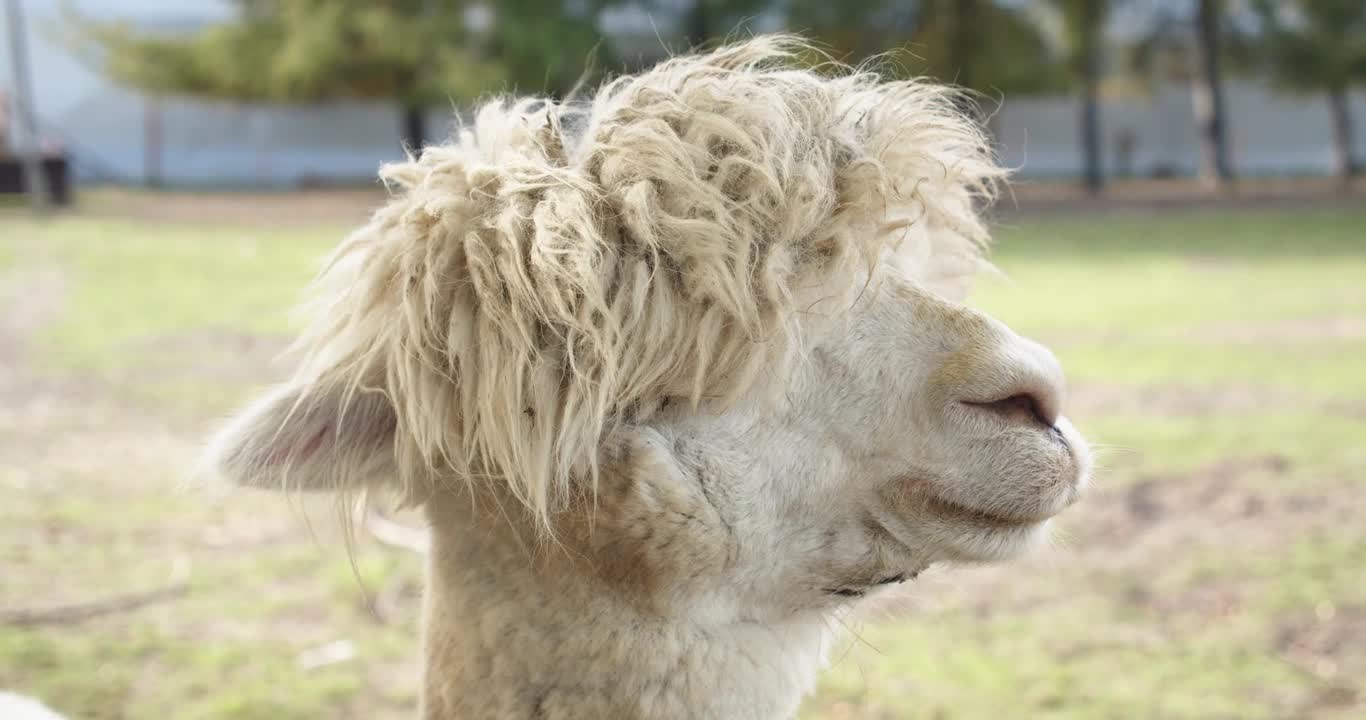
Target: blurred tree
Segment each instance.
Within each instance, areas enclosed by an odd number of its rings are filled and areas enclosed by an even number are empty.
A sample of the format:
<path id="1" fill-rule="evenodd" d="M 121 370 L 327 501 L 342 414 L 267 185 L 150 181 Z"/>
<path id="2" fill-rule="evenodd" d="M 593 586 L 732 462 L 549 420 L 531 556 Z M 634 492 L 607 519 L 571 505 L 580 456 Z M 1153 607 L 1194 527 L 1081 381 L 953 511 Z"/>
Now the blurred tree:
<path id="1" fill-rule="evenodd" d="M 775 0 L 688 0 L 684 3 L 674 0 L 636 0 L 649 10 L 664 13 L 678 13 L 678 31 L 689 48 L 703 47 L 713 40 L 732 34 L 746 21 L 767 10 L 777 7 Z M 629 4 L 626 0 L 599 0 L 611 5 Z"/>
<path id="2" fill-rule="evenodd" d="M 1201 178 L 1209 184 L 1217 188 L 1234 177 L 1228 158 L 1226 109 L 1220 65 L 1223 9 L 1221 0 L 1198 0 L 1196 12 L 1196 43 L 1198 67 L 1192 78 L 1193 108 L 1201 142 Z"/>
<path id="3" fill-rule="evenodd" d="M 563 97 L 579 84 L 593 79 L 602 68 L 615 65 L 615 61 L 597 27 L 597 19 L 603 8 L 616 3 L 611 0 L 587 0 L 580 2 L 553 2 L 545 0 L 499 0 L 488 5 L 492 12 L 492 23 L 484 39 L 484 54 L 498 63 L 510 88 L 518 92 Z"/>
<path id="4" fill-rule="evenodd" d="M 1037 26 L 1016 7 L 998 4 L 992 0 L 923 0 L 909 3 L 904 0 L 849 0 L 841 3 L 828 0 L 790 0 L 789 4 L 789 26 L 809 33 L 829 46 L 835 57 L 855 63 L 890 50 L 899 75 L 926 75 L 989 95 L 1059 91 L 1066 87 L 1066 78 L 1051 47 Z"/>
<path id="5" fill-rule="evenodd" d="M 992 0 L 922 0 L 912 39 L 913 48 L 920 62 L 911 64 L 914 70 L 987 94 L 1029 94 L 1061 91 L 1067 87 L 1067 77 L 1055 51 L 1037 25 L 1017 7 L 998 4 Z"/>
<path id="6" fill-rule="evenodd" d="M 1257 0 L 1254 5 L 1263 23 L 1260 50 L 1274 81 L 1284 87 L 1301 92 L 1321 92 L 1327 94 L 1333 125 L 1336 172 L 1345 183 L 1360 170 L 1353 153 L 1353 129 L 1347 91 L 1354 85 L 1366 84 L 1366 0 Z"/>
<path id="7" fill-rule="evenodd" d="M 825 46 L 834 58 L 844 62 L 857 63 L 879 54 L 900 49 L 907 43 L 913 31 L 917 13 L 913 3 L 894 0 L 848 0 L 844 2 L 830 2 L 826 0 L 789 0 L 786 9 L 788 27 L 818 41 Z"/>
<path id="8" fill-rule="evenodd" d="M 1102 76 L 1102 45 L 1104 29 L 1110 8 L 1110 0 L 1050 0 L 1062 16 L 1066 51 L 1066 64 L 1078 87 L 1080 96 L 1081 142 L 1084 163 L 1083 182 L 1088 192 L 1099 193 L 1104 187 L 1100 108 L 1100 88 Z"/>
<path id="9" fill-rule="evenodd" d="M 425 138 L 424 109 L 433 104 L 468 99 L 504 80 L 498 65 L 482 60 L 470 44 L 466 26 L 468 0 L 235 0 L 240 9 L 237 19 L 187 37 L 140 34 L 121 23 L 94 23 L 70 13 L 78 39 L 116 80 L 154 93 L 181 94 L 243 100 L 312 101 L 342 98 L 395 100 L 402 108 L 403 138 L 409 148 L 420 148 Z"/>
<path id="10" fill-rule="evenodd" d="M 1125 68 L 1131 78 L 1148 78 L 1149 82 L 1173 80 L 1189 84 L 1192 95 L 1192 109 L 1200 147 L 1200 178 L 1209 186 L 1217 188 L 1234 178 L 1228 151 L 1228 114 L 1224 98 L 1223 81 L 1225 60 L 1240 61 L 1247 52 L 1241 36 L 1229 28 L 1225 0 L 1198 0 L 1190 6 L 1125 4 L 1126 10 L 1143 9 L 1152 28 L 1123 49 L 1127 54 Z"/>
<path id="11" fill-rule="evenodd" d="M 10 123 L 11 112 L 10 114 L 8 95 L 6 91 L 0 89 L 0 158 L 6 158 L 10 153 L 11 142 Z"/>

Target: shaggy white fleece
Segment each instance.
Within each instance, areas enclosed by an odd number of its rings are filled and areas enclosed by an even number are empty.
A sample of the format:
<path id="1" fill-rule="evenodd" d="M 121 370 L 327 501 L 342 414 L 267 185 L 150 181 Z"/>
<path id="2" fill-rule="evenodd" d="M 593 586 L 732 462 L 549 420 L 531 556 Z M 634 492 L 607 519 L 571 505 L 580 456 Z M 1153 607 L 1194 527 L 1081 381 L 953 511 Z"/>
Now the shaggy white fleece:
<path id="1" fill-rule="evenodd" d="M 825 299 L 847 301 L 860 273 L 891 256 L 922 284 L 952 296 L 977 267 L 986 234 L 972 206 L 1000 174 L 978 129 L 960 113 L 952 90 L 915 80 L 895 82 L 834 66 L 808 68 L 793 61 L 812 50 L 793 38 L 769 36 L 707 54 L 674 58 L 644 73 L 610 82 L 585 104 L 563 105 L 541 100 L 488 104 L 454 141 L 382 170 L 394 198 L 336 252 L 315 287 L 311 326 L 298 345 L 307 356 L 298 379 L 319 397 L 383 392 L 396 410 L 398 472 L 410 500 L 422 501 L 434 476 L 505 482 L 543 525 L 574 496 L 591 496 L 597 484 L 596 445 L 615 422 L 644 419 L 669 399 L 724 403 L 744 392 L 756 377 L 785 374 L 800 344 L 794 317 Z M 227 458 L 249 477 L 271 477 L 288 488 L 293 457 Z M 366 463 L 340 463 L 339 490 L 363 486 Z M 305 396 L 296 411 L 314 412 Z"/>
<path id="2" fill-rule="evenodd" d="M 39 701 L 32 698 L 6 691 L 0 691 L 0 718 L 7 720 L 66 720 L 65 717 L 52 710 Z"/>

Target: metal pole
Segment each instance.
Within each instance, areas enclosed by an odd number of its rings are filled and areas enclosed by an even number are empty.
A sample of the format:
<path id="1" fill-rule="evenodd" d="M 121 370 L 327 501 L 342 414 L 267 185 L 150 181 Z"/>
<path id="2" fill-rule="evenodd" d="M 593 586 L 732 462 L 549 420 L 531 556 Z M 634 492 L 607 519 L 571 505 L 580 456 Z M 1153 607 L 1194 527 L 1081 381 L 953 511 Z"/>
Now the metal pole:
<path id="1" fill-rule="evenodd" d="M 162 185 L 163 118 L 161 96 L 148 94 L 144 98 L 144 184 L 149 187 L 157 188 Z"/>
<path id="2" fill-rule="evenodd" d="M 6 5 L 15 109 L 18 116 L 16 146 L 16 151 L 23 158 L 26 185 L 35 211 L 43 212 L 49 204 L 48 189 L 41 157 L 40 139 L 32 103 L 26 43 L 26 29 L 19 0 L 7 0 Z"/>

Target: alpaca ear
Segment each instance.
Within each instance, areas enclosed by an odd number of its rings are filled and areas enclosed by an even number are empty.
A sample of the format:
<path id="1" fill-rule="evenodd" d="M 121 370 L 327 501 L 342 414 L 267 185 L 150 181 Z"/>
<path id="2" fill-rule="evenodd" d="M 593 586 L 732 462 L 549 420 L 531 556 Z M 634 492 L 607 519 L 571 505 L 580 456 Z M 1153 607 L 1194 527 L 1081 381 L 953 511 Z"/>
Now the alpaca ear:
<path id="1" fill-rule="evenodd" d="M 205 469 L 238 485 L 257 488 L 310 491 L 327 490 L 349 491 L 392 480 L 396 474 L 394 438 L 396 417 L 392 404 L 382 392 L 371 390 L 347 391 L 341 388 L 308 386 L 297 382 L 278 387 L 246 408 L 213 438 L 201 462 Z"/>

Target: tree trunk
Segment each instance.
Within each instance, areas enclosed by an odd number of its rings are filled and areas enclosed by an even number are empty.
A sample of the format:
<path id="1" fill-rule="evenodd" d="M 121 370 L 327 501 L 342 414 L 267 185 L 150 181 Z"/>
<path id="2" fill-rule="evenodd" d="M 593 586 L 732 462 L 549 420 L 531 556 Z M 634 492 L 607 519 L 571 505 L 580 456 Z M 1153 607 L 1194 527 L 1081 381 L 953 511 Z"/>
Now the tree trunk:
<path id="1" fill-rule="evenodd" d="M 1099 93 L 1096 84 L 1088 82 L 1084 88 L 1081 109 L 1082 139 L 1082 147 L 1084 162 L 1084 186 L 1087 191 L 1093 194 L 1099 193 L 1104 187 L 1104 177 L 1100 125 Z"/>
<path id="2" fill-rule="evenodd" d="M 1352 120 L 1348 103 L 1349 99 L 1345 88 L 1335 88 L 1328 93 L 1333 126 L 1335 159 L 1334 170 L 1345 185 L 1354 177 L 1358 170 L 1353 151 L 1353 135 Z"/>
<path id="3" fill-rule="evenodd" d="M 426 133 L 426 127 L 425 108 L 419 105 L 405 104 L 402 108 L 402 141 L 405 148 L 416 156 L 420 154 L 425 143 Z"/>
<path id="4" fill-rule="evenodd" d="M 46 210 L 49 204 L 49 186 L 42 160 L 42 142 L 34 112 L 28 63 L 27 32 L 21 6 L 18 0 L 9 0 L 6 4 L 6 13 L 10 50 L 10 63 L 13 81 L 15 114 L 19 122 L 15 125 L 23 131 L 16 141 L 15 146 L 23 162 L 25 185 L 34 209 L 39 212 Z"/>
<path id="5" fill-rule="evenodd" d="M 1228 160 L 1226 111 L 1219 62 L 1220 0 L 1199 0 L 1197 16 L 1197 61 L 1199 65 L 1192 77 L 1192 101 L 1201 144 L 1201 164 L 1200 175 L 1203 182 L 1217 189 L 1232 178 L 1232 171 Z"/>
<path id="6" fill-rule="evenodd" d="M 163 152 L 164 142 L 162 101 L 160 95 L 150 94 L 144 98 L 144 142 L 143 171 L 144 183 L 149 187 L 161 187 L 163 183 Z"/>
<path id="7" fill-rule="evenodd" d="M 684 34 L 687 42 L 692 50 L 703 46 L 709 38 L 711 29 L 708 14 L 708 0 L 694 0 L 685 20 Z"/>
<path id="8" fill-rule="evenodd" d="M 6 91 L 0 89 L 0 158 L 11 153 L 11 138 L 10 129 L 11 125 L 10 102 Z"/>
<path id="9" fill-rule="evenodd" d="M 1081 146 L 1084 162 L 1083 185 L 1090 194 L 1097 194 L 1102 190 L 1105 182 L 1103 167 L 1100 107 L 1101 60 L 1099 51 L 1102 26 L 1100 9 L 1094 2 L 1083 2 L 1081 6 L 1081 36 L 1079 40 L 1079 57 L 1082 86 L 1081 110 Z"/>
<path id="10" fill-rule="evenodd" d="M 979 7 L 978 0 L 958 0 L 953 3 L 954 11 L 954 32 L 952 49 L 956 75 L 954 79 L 955 84 L 968 88 L 974 88 L 973 60 L 976 53 Z"/>

